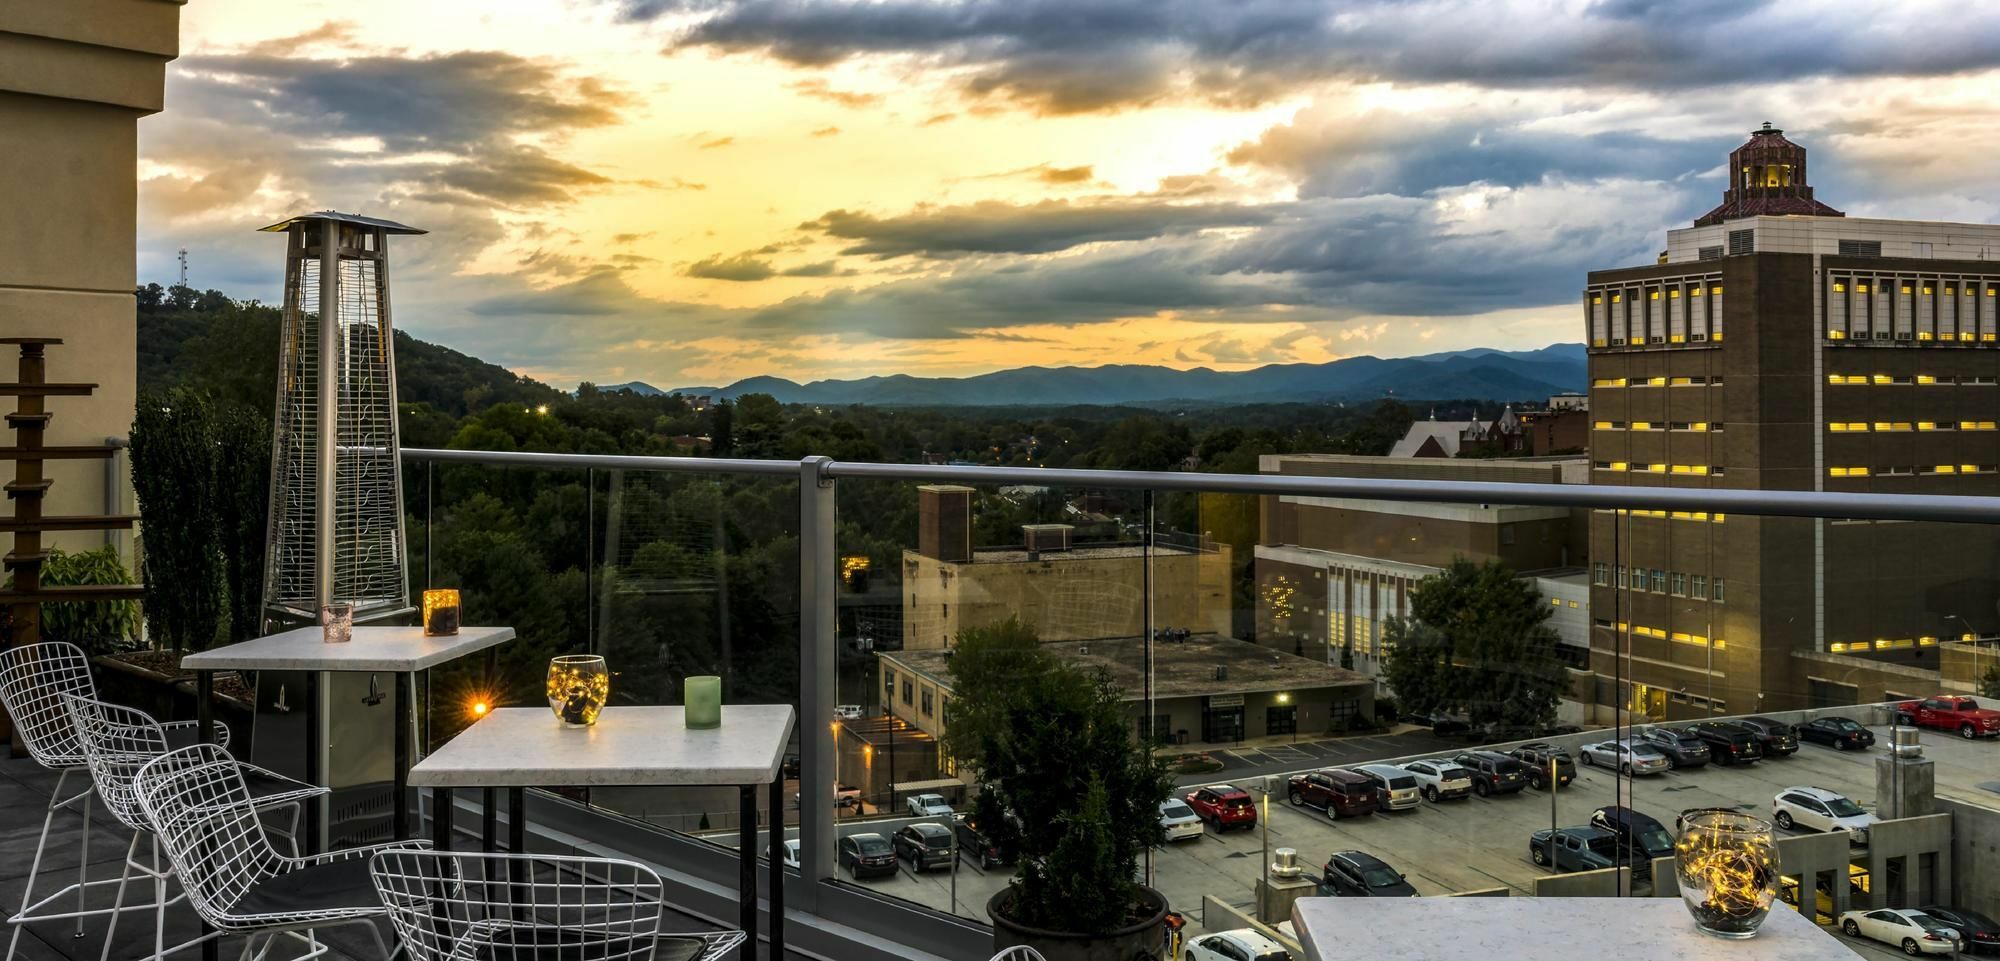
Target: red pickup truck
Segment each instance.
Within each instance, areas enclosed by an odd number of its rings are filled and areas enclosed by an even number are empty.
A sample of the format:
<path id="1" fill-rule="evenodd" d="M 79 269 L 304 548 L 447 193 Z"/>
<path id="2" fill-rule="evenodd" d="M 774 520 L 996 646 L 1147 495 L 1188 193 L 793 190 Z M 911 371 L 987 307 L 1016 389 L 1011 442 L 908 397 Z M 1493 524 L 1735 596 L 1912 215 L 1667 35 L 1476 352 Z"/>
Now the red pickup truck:
<path id="1" fill-rule="evenodd" d="M 1937 695 L 1918 701 L 1903 702 L 1895 707 L 1896 719 L 1899 724 L 1933 729 L 1954 731 L 1966 739 L 2000 736 L 2000 711 L 1982 708 L 1974 698 L 1952 695 Z"/>

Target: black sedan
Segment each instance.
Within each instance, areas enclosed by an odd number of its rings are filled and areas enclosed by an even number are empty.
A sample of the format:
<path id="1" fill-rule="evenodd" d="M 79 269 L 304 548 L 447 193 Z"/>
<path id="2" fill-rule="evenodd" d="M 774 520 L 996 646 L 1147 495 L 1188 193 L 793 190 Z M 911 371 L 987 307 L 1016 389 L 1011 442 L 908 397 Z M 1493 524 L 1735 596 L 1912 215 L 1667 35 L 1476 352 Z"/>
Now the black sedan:
<path id="1" fill-rule="evenodd" d="M 1851 718 L 1839 716 L 1825 716 L 1810 721 L 1796 728 L 1799 740 L 1830 746 L 1841 751 L 1871 747 L 1875 742 L 1875 734 Z"/>
<path id="2" fill-rule="evenodd" d="M 933 867 L 950 867 L 956 857 L 952 832 L 940 824 L 925 822 L 906 825 L 893 835 L 894 850 L 898 857 L 909 860 L 914 871 L 920 873 Z"/>
<path id="3" fill-rule="evenodd" d="M 851 876 L 858 880 L 865 877 L 892 876 L 898 873 L 898 858 L 889 842 L 876 832 L 841 837 L 838 849 L 838 863 L 849 870 Z"/>
<path id="4" fill-rule="evenodd" d="M 1977 912 L 1953 907 L 1930 905 L 1918 910 L 1959 933 L 1963 952 L 1983 955 L 2000 954 L 2000 924 L 1989 917 Z"/>

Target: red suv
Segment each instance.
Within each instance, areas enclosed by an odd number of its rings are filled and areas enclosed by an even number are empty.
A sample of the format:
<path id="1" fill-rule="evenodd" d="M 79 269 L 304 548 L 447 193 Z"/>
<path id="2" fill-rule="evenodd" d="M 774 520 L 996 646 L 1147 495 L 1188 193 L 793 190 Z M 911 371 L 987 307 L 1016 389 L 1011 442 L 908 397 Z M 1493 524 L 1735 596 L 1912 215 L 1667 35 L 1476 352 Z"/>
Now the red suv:
<path id="1" fill-rule="evenodd" d="M 1216 784 L 1200 788 L 1186 795 L 1185 800 L 1200 819 L 1218 832 L 1233 827 L 1251 828 L 1257 824 L 1257 812 L 1251 796 L 1245 790 L 1226 784 Z"/>

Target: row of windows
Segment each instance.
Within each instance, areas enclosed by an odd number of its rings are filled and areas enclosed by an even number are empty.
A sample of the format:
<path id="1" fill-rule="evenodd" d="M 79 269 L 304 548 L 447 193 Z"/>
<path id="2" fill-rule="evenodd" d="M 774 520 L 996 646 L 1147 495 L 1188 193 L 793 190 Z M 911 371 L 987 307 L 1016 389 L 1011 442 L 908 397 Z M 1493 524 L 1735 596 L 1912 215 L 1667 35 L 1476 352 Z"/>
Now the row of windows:
<path id="1" fill-rule="evenodd" d="M 1549 600 L 1550 606 L 1558 608 L 1565 606 L 1565 600 L 1560 598 L 1552 597 Z M 1569 599 L 1566 603 L 1568 608 L 1573 609 L 1578 609 L 1580 605 L 1578 601 Z"/>
<path id="2" fill-rule="evenodd" d="M 1896 332 L 1893 337 L 1889 331 L 1875 331 L 1873 339 L 1884 340 L 1889 339 L 1912 340 L 1923 342 L 1935 342 L 1940 341 L 1966 343 L 1982 342 L 1989 343 L 2000 342 L 2000 334 L 1990 332 L 1977 334 L 1971 331 L 1959 331 L 1955 337 L 1947 332 L 1941 336 L 1928 331 L 1904 332 Z M 1850 340 L 1848 331 L 1829 329 L 1827 333 L 1827 339 L 1837 341 Z M 1853 340 L 1868 339 L 1867 332 L 1855 332 Z"/>
<path id="3" fill-rule="evenodd" d="M 1664 430 L 1673 431 L 1699 432 L 1724 431 L 1723 422 L 1676 422 L 1634 421 L 1630 422 L 1605 420 L 1594 422 L 1594 430 L 1605 430 L 1658 431 Z"/>
<path id="4" fill-rule="evenodd" d="M 1877 277 L 1868 275 L 1834 274 L 1828 277 L 1824 308 L 1826 335 L 1830 342 L 1892 341 L 1963 344 L 2000 344 L 2000 287 L 1969 278 L 1935 277 Z"/>
<path id="5" fill-rule="evenodd" d="M 1827 375 L 1830 386 L 1872 386 L 1895 385 L 1936 386 L 1995 386 L 2000 380 L 1992 376 L 1969 375 L 1965 376 L 1923 374 L 1909 375 L 1894 375 L 1882 373 L 1868 374 L 1850 374 L 1835 373 Z"/>
<path id="6" fill-rule="evenodd" d="M 1684 386 L 1721 386 L 1724 382 L 1723 376 L 1717 375 L 1708 377 L 1698 376 L 1656 376 L 1644 378 L 1597 378 L 1592 381 L 1592 388 L 1606 388 Z"/>
<path id="7" fill-rule="evenodd" d="M 1706 291 L 1715 295 L 1720 295 L 1724 292 L 1722 284 L 1706 286 L 1696 285 L 1686 288 L 1689 298 L 1700 298 Z M 1636 289 L 1631 289 L 1625 292 L 1614 292 L 1609 295 L 1609 303 L 1614 305 L 1624 303 L 1627 292 L 1636 301 L 1640 292 Z M 1676 300 L 1682 296 L 1682 285 L 1676 284 L 1665 289 L 1666 300 Z M 1646 292 L 1646 298 L 1649 302 L 1662 300 L 1663 290 L 1656 288 Z M 1601 293 L 1591 295 L 1591 304 L 1596 307 L 1607 302 L 1605 295 Z"/>
<path id="8" fill-rule="evenodd" d="M 1930 634 L 1913 638 L 1878 638 L 1871 641 L 1833 642 L 1828 645 L 1831 653 L 1861 653 L 1873 650 L 1894 650 L 1936 646 L 1939 642 L 1939 638 Z M 1974 636 L 1966 633 L 1961 639 L 1967 641 L 1973 640 Z"/>
<path id="9" fill-rule="evenodd" d="M 1623 565 L 1611 565 L 1605 562 L 1597 562 L 1593 564 L 1592 580 L 1596 586 L 1615 586 L 1622 590 L 1646 591 L 1720 602 L 1725 602 L 1725 581 L 1721 578 L 1711 579 L 1706 575 L 1656 569 L 1627 568 Z"/>
<path id="10" fill-rule="evenodd" d="M 1593 461 L 1593 469 L 1614 472 L 1625 472 L 1705 476 L 1724 476 L 1725 472 L 1723 468 L 1703 465 L 1653 463 L 1632 463 L 1624 461 Z"/>
<path id="11" fill-rule="evenodd" d="M 1721 638 L 1711 639 L 1705 636 L 1688 632 L 1671 631 L 1643 625 L 1632 625 L 1625 622 L 1613 622 L 1607 619 L 1595 619 L 1594 624 L 1599 628 L 1629 633 L 1635 636 L 1641 636 L 1722 650 L 1726 649 L 1726 642 Z"/>
<path id="12" fill-rule="evenodd" d="M 1996 429 L 1996 421 L 1975 421 L 1967 420 L 1954 423 L 1926 421 L 1906 422 L 1872 422 L 1872 430 L 1876 432 L 1939 431 L 1992 431 Z M 1871 430 L 1871 422 L 1836 422 L 1828 423 L 1829 432 L 1867 432 Z"/>
<path id="13" fill-rule="evenodd" d="M 1722 341 L 1723 287 L 1711 276 L 1689 278 L 1685 277 L 1640 282 L 1631 286 L 1601 287 L 1588 290 L 1586 310 L 1590 344 L 1594 347 L 1663 344 L 1696 344 Z"/>
<path id="14" fill-rule="evenodd" d="M 1903 284 L 1898 288 L 1901 295 L 1910 295 L 1920 289 L 1923 295 L 1930 296 L 1935 293 L 1935 285 L 1931 284 L 1916 285 Z M 1963 296 L 1970 297 L 1977 295 L 1979 287 L 1975 282 L 1963 285 Z M 1961 288 L 1954 284 L 1943 286 L 1944 296 L 1960 296 Z M 1853 292 L 1859 294 L 1870 294 L 1871 288 L 1869 283 L 1854 283 Z M 1832 284 L 1832 290 L 1837 293 L 1848 292 L 1848 283 L 1841 281 L 1837 281 Z M 1989 285 L 1985 290 L 1985 295 L 1989 297 L 2000 296 L 2000 289 Z M 1887 293 L 1890 285 L 1879 285 L 1876 291 Z"/>
<path id="15" fill-rule="evenodd" d="M 1723 513 L 1695 512 L 1633 509 L 1594 509 L 1598 513 L 1614 513 L 1618 516 L 1622 516 L 1695 521 L 1709 521 L 1715 523 L 1725 523 L 1727 515 Z"/>
<path id="16" fill-rule="evenodd" d="M 1864 466 L 1834 466 L 1828 468 L 1829 477 L 1852 478 L 1876 476 L 1920 476 L 1988 474 L 2000 472 L 2000 465 L 1986 464 L 1938 464 L 1934 465 L 1876 467 Z"/>

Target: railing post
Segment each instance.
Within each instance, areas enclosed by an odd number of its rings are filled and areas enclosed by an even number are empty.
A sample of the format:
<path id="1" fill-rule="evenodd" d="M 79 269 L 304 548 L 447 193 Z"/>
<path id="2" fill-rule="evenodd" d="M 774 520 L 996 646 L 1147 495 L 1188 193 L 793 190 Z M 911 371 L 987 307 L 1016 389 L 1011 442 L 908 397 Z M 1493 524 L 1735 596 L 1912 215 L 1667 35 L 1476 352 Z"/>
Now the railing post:
<path id="1" fill-rule="evenodd" d="M 830 725 L 836 700 L 837 650 L 837 546 L 835 540 L 835 482 L 827 471 L 832 459 L 815 455 L 800 461 L 800 724 L 800 853 L 802 886 L 793 902 L 806 911 L 815 911 L 818 882 L 834 877 L 836 844 L 833 803 L 834 741 Z M 782 876 L 782 863 L 774 859 L 773 870 Z"/>

